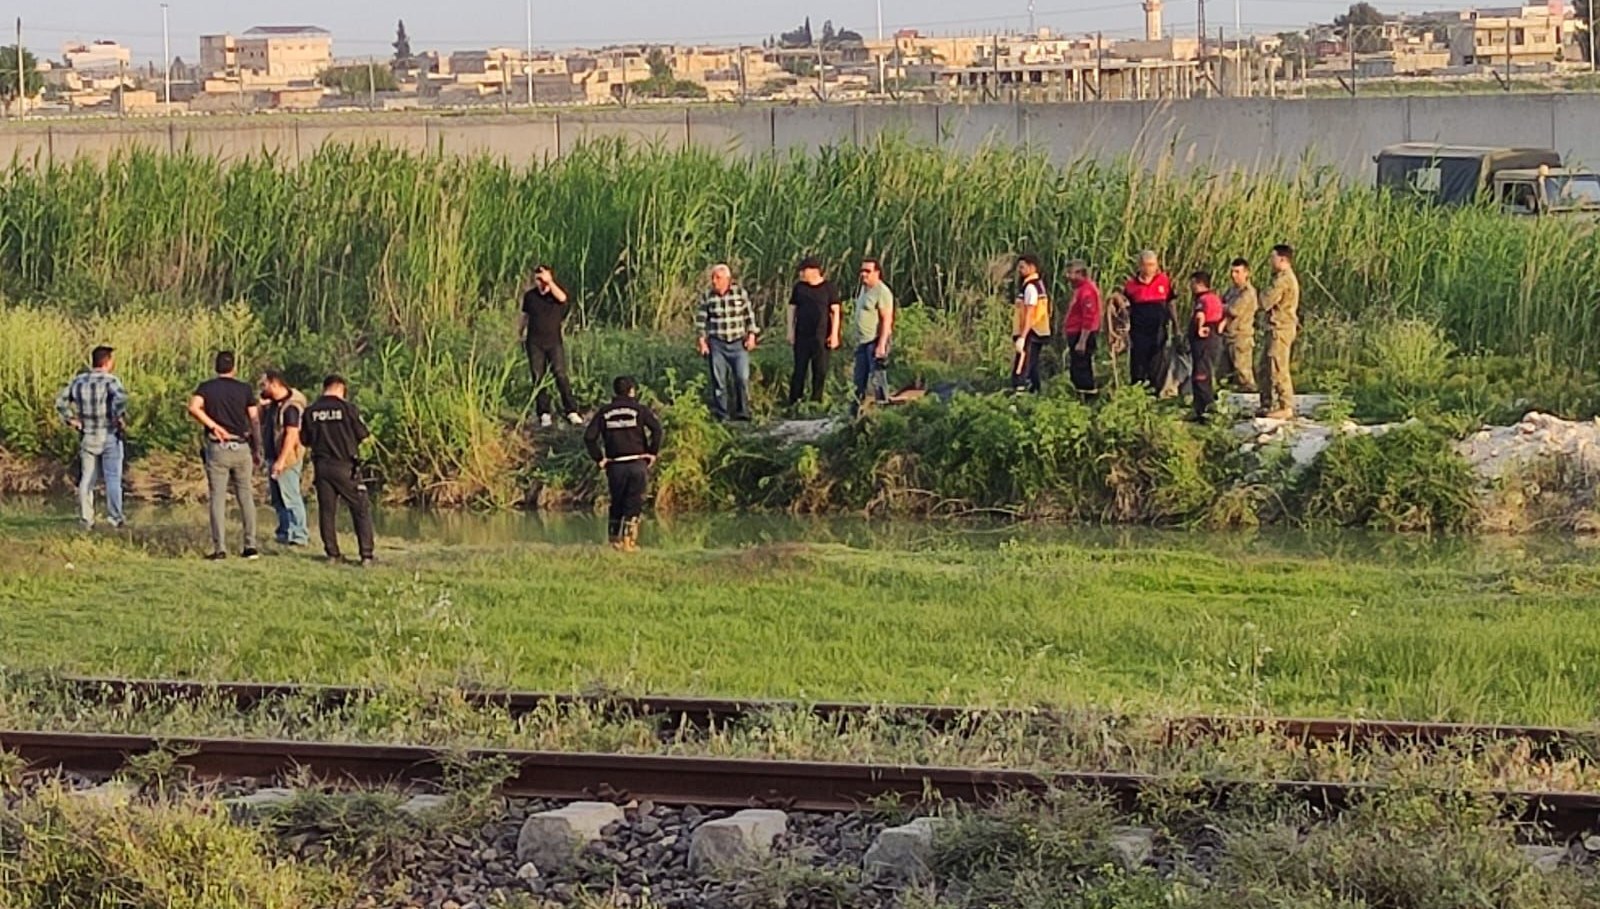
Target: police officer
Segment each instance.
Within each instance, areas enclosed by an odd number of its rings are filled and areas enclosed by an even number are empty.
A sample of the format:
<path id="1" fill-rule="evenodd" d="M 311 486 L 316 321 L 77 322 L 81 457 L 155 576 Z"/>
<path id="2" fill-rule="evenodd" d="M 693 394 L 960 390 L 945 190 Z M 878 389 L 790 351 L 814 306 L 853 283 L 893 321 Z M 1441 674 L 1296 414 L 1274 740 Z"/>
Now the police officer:
<path id="1" fill-rule="evenodd" d="M 637 400 L 637 385 L 631 377 L 620 376 L 613 381 L 614 399 L 597 411 L 585 433 L 585 441 L 589 452 L 607 475 L 610 498 L 608 533 L 611 545 L 620 552 L 637 551 L 640 522 L 648 481 L 649 469 L 657 460 L 663 436 L 662 427 L 656 415 Z"/>
<path id="2" fill-rule="evenodd" d="M 336 526 L 338 503 L 342 500 L 348 505 L 353 516 L 362 567 L 373 565 L 375 547 L 372 515 L 367 491 L 357 478 L 358 451 L 361 442 L 371 436 L 357 408 L 347 400 L 347 383 L 341 376 L 331 375 L 324 382 L 322 396 L 305 411 L 302 420 L 302 439 L 310 454 L 315 471 L 315 488 L 318 506 L 319 532 L 329 561 L 342 562 Z"/>

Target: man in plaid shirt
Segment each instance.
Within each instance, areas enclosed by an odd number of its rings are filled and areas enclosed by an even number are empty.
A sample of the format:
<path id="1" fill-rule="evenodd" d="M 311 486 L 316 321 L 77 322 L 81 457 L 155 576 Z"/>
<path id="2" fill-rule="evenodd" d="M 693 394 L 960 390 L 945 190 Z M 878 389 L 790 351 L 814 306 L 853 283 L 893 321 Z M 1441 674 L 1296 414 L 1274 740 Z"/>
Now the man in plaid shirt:
<path id="1" fill-rule="evenodd" d="M 700 356 L 708 358 L 710 366 L 713 415 L 719 420 L 749 421 L 750 352 L 754 350 L 760 333 L 752 303 L 743 288 L 734 283 L 731 268 L 720 263 L 711 270 L 711 288 L 704 293 L 696 311 L 695 322 Z"/>
<path id="2" fill-rule="evenodd" d="M 80 433 L 80 460 L 81 470 L 78 491 L 81 525 L 88 530 L 95 524 L 94 489 L 102 477 L 105 487 L 108 520 L 114 528 L 124 526 L 122 475 L 124 456 L 122 433 L 129 395 L 114 373 L 114 349 L 102 345 L 91 352 L 91 370 L 77 374 L 55 399 L 56 410 L 63 421 Z"/>

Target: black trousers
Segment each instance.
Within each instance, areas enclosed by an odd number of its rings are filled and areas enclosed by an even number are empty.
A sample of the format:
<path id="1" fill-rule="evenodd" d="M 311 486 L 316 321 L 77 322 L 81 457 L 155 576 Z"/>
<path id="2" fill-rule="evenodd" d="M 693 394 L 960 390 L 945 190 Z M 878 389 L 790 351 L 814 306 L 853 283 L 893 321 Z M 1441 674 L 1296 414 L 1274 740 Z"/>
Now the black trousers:
<path id="1" fill-rule="evenodd" d="M 830 357 L 830 353 L 823 339 L 797 337 L 793 347 L 794 365 L 790 386 L 788 403 L 792 405 L 802 400 L 808 374 L 811 386 L 811 401 L 823 402 Z"/>
<path id="2" fill-rule="evenodd" d="M 1134 304 L 1129 307 L 1130 324 L 1129 355 L 1130 381 L 1134 384 L 1141 384 L 1158 393 L 1164 380 L 1165 354 L 1171 318 L 1169 305 L 1162 304 Z"/>
<path id="3" fill-rule="evenodd" d="M 331 558 L 340 558 L 341 554 L 337 533 L 337 514 L 340 501 L 348 505 L 353 517 L 361 559 L 372 559 L 375 549 L 375 538 L 370 502 L 366 489 L 355 479 L 355 464 L 325 460 L 314 462 L 315 479 L 314 488 L 317 496 L 319 531 L 326 555 Z"/>
<path id="4" fill-rule="evenodd" d="M 648 485 L 648 466 L 644 459 L 610 464 L 606 470 L 610 499 L 608 531 L 611 539 L 616 541 L 622 534 L 624 525 L 627 520 L 639 517 L 642 513 Z"/>
<path id="5" fill-rule="evenodd" d="M 561 400 L 564 413 L 574 413 L 578 411 L 571 389 L 564 343 L 558 342 L 552 346 L 545 346 L 530 342 L 525 347 L 533 381 L 537 389 L 536 410 L 541 415 L 552 413 L 549 391 L 546 382 L 547 376 L 552 376 Z"/>
<path id="6" fill-rule="evenodd" d="M 1069 375 L 1074 389 L 1081 393 L 1093 393 L 1096 389 L 1093 364 L 1097 341 L 1098 332 L 1089 332 L 1082 353 L 1078 353 L 1077 346 L 1082 334 L 1078 333 L 1069 334 L 1067 338 L 1069 357 Z"/>
<path id="7" fill-rule="evenodd" d="M 1203 418 L 1216 401 L 1215 385 L 1217 364 L 1223 345 L 1223 339 L 1214 328 L 1208 337 L 1201 338 L 1191 333 L 1190 344 L 1192 360 L 1192 392 L 1194 411 L 1197 418 Z"/>
<path id="8" fill-rule="evenodd" d="M 1012 385 L 1015 390 L 1026 390 L 1033 393 L 1039 393 L 1042 389 L 1040 367 L 1047 338 L 1030 331 L 1026 334 L 1023 352 L 1014 358 L 1012 370 Z"/>

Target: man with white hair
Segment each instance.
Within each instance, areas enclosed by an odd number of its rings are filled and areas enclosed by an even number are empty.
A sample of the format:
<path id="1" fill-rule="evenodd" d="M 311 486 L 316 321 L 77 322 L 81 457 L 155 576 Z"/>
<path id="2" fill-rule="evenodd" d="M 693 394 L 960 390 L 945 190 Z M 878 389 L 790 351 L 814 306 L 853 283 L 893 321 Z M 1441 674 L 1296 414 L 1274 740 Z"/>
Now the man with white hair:
<path id="1" fill-rule="evenodd" d="M 695 317 L 699 354 L 709 360 L 711 383 L 711 406 L 713 415 L 719 420 L 749 421 L 750 352 L 756 348 L 760 332 L 753 306 L 746 292 L 734 280 L 731 268 L 724 263 L 712 267 L 710 275 L 711 286 L 702 296 Z"/>
<path id="2" fill-rule="evenodd" d="M 1139 255 L 1137 272 L 1116 293 L 1116 305 L 1125 305 L 1129 318 L 1129 365 L 1131 382 L 1158 393 L 1161 389 L 1166 350 L 1172 317 L 1171 305 L 1175 295 L 1171 279 L 1161 270 L 1159 257 L 1153 250 L 1145 250 Z"/>

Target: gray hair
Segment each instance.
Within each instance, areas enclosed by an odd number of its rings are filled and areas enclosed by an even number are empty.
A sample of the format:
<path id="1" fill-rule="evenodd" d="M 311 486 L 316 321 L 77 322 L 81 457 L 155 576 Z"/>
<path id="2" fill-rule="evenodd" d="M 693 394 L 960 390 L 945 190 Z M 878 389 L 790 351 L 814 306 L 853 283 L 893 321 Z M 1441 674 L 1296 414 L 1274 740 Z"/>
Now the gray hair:
<path id="1" fill-rule="evenodd" d="M 711 267 L 710 274 L 713 278 L 719 275 L 725 275 L 731 279 L 733 275 L 731 267 L 724 263 L 720 263 Z"/>
<path id="2" fill-rule="evenodd" d="M 1147 249 L 1140 252 L 1138 259 L 1139 263 L 1148 262 L 1154 262 L 1159 263 L 1161 257 L 1153 250 Z"/>

